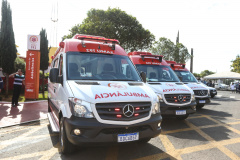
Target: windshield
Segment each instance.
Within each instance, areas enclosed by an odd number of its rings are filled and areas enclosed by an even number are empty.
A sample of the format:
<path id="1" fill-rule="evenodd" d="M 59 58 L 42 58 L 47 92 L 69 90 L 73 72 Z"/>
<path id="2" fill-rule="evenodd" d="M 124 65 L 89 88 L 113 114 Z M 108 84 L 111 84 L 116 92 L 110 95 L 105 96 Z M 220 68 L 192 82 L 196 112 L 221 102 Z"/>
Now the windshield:
<path id="1" fill-rule="evenodd" d="M 176 70 L 175 72 L 178 77 L 183 81 L 181 82 L 199 82 L 197 80 L 191 72 L 187 71 L 182 71 Z"/>
<path id="2" fill-rule="evenodd" d="M 147 77 L 147 81 L 150 82 L 180 82 L 180 81 L 177 76 L 176 76 L 174 72 L 169 66 L 153 65 L 136 65 L 137 68 L 139 72 L 145 72 Z"/>
<path id="3" fill-rule="evenodd" d="M 68 52 L 67 55 L 67 79 L 72 80 L 98 80 L 105 81 L 103 80 L 114 81 L 142 81 L 135 68 L 130 60 L 127 56 L 114 55 L 106 54 L 85 53 L 73 52 Z"/>

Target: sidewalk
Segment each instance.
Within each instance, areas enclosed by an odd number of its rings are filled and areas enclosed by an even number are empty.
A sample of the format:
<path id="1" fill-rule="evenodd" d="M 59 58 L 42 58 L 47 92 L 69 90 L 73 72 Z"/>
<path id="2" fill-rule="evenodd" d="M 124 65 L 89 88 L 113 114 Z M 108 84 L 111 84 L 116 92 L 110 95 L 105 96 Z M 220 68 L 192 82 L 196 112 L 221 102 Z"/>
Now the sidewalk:
<path id="1" fill-rule="evenodd" d="M 20 105 L 16 107 L 11 107 L 11 102 L 0 102 L 0 128 L 18 124 L 24 123 L 28 122 L 42 119 L 46 119 L 47 117 L 48 108 L 48 104 L 47 100 L 43 100 L 45 101 L 39 101 L 25 102 L 21 102 L 19 103 Z"/>

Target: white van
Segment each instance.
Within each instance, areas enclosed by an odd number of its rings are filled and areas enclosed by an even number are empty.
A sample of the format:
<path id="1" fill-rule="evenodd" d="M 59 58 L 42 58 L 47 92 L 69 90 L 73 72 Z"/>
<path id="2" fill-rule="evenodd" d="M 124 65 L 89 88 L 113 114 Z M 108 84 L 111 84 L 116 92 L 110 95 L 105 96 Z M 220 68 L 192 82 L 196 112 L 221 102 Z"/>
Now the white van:
<path id="1" fill-rule="evenodd" d="M 185 64 L 176 63 L 175 61 L 167 61 L 168 65 L 169 63 L 171 67 L 175 72 L 176 74 L 181 80 L 181 81 L 194 91 L 195 96 L 197 104 L 197 108 L 200 109 L 206 104 L 210 103 L 211 102 L 210 97 L 210 90 L 206 87 L 200 82 L 198 82 L 194 75 L 186 68 L 185 69 Z"/>
<path id="2" fill-rule="evenodd" d="M 48 89 L 49 112 L 48 115 L 50 124 L 53 132 L 60 132 L 60 141 L 62 153 L 69 153 L 74 151 L 75 145 L 85 146 L 113 142 L 119 143 L 135 141 L 146 142 L 152 138 L 160 134 L 162 117 L 161 117 L 159 100 L 156 94 L 142 81 L 141 76 L 144 80 L 144 74 L 140 76 L 124 50 L 118 44 L 117 40 L 94 36 L 82 35 L 75 35 L 72 39 L 68 39 L 61 43 L 52 60 L 49 78 Z M 123 68 L 128 68 L 128 72 L 124 71 Z"/>
<path id="3" fill-rule="evenodd" d="M 178 119 L 183 120 L 187 118 L 191 114 L 196 113 L 196 102 L 194 96 L 194 92 L 187 86 L 180 81 L 171 68 L 160 55 L 153 55 L 148 52 L 143 52 L 136 51 L 128 53 L 130 58 L 137 68 L 139 72 L 143 72 L 146 73 L 148 85 L 152 88 L 159 97 L 160 101 L 161 108 L 161 112 L 162 116 L 169 117 L 175 117 Z"/>

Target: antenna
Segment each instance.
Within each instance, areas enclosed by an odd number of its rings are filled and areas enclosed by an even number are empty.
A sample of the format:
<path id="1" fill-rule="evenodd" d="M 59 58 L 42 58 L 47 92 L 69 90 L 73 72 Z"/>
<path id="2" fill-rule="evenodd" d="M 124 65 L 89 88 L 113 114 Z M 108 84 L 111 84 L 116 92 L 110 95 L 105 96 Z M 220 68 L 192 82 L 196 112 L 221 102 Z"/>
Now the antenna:
<path id="1" fill-rule="evenodd" d="M 53 0 L 52 2 L 52 6 L 51 19 L 52 23 L 51 21 L 51 35 L 50 46 L 56 47 L 58 46 L 57 41 L 57 32 L 58 16 L 58 2 L 57 0 Z"/>

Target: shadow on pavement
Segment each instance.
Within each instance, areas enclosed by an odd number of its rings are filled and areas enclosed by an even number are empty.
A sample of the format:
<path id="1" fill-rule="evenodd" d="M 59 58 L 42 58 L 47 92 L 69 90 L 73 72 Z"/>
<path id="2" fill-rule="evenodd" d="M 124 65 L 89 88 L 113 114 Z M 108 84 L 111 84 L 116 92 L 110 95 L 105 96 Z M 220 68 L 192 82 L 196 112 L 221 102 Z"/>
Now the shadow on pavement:
<path id="1" fill-rule="evenodd" d="M 122 160 L 135 159 L 153 155 L 165 152 L 158 148 L 163 148 L 155 146 L 155 144 L 150 144 L 155 142 L 157 138 L 150 140 L 150 143 L 146 143 L 136 142 L 121 144 L 111 144 L 102 146 L 78 147 L 77 148 L 75 152 L 70 154 L 66 155 L 61 154 L 60 151 L 51 158 L 55 159 L 59 159 L 60 158 L 64 160 L 76 160 L 80 159 L 95 160 L 103 160 L 107 159 L 106 157 L 115 159 Z M 59 141 L 59 136 L 51 136 L 52 145 L 55 146 Z M 165 153 L 165 157 L 169 157 L 166 159 L 176 159 Z M 53 134 L 51 130 L 51 127 L 48 125 L 49 134 Z M 111 152 L 115 152 L 112 155 Z M 110 157 L 109 156 L 111 153 Z"/>

